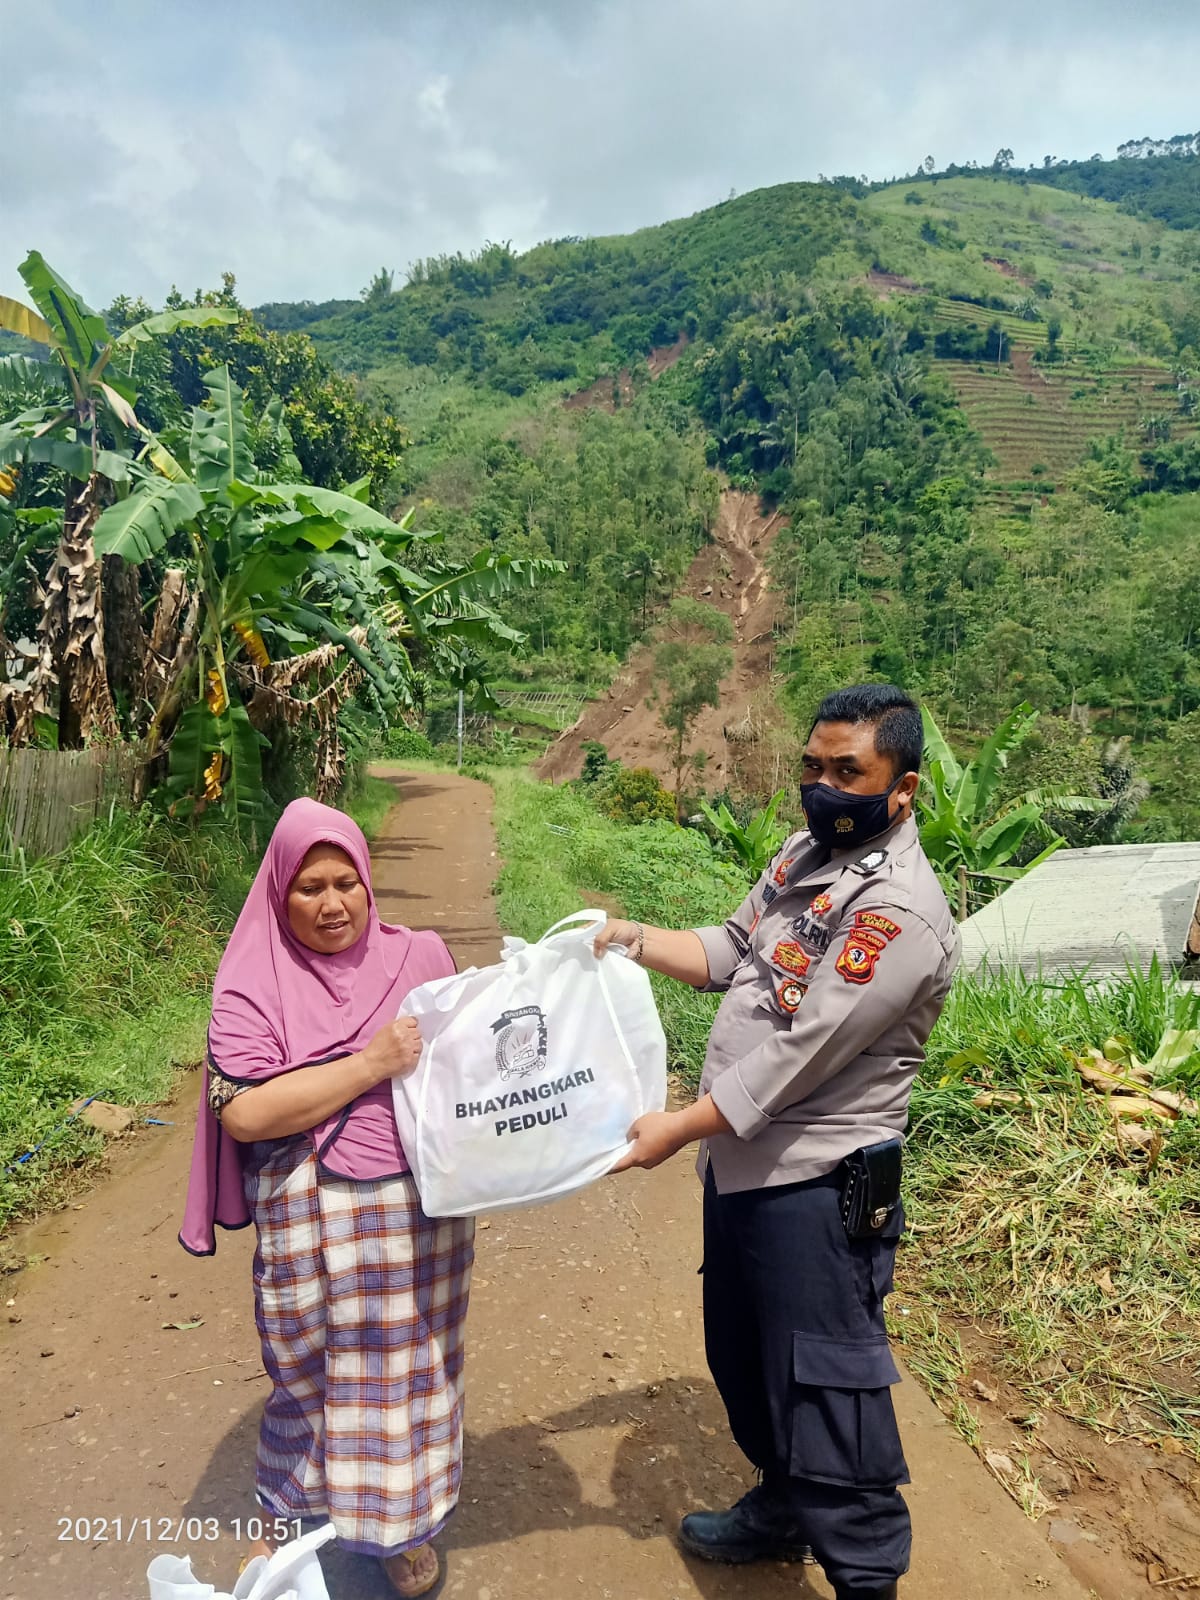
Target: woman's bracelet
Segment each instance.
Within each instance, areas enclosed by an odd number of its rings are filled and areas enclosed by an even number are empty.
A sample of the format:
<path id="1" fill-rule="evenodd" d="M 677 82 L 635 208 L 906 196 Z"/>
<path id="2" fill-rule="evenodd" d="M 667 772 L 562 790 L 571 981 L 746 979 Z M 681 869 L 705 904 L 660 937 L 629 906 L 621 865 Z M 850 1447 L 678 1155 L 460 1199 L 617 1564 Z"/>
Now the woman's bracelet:
<path id="1" fill-rule="evenodd" d="M 642 963 L 644 950 L 645 932 L 644 926 L 638 921 L 633 924 L 637 931 L 637 941 L 636 948 L 631 952 L 633 960 L 638 964 Z"/>

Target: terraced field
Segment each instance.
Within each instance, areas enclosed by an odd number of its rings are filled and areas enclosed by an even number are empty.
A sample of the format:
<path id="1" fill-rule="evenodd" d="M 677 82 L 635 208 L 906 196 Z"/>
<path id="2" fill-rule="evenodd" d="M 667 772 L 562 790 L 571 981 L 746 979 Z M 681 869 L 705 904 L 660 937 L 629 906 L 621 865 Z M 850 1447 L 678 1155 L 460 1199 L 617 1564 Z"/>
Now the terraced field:
<path id="1" fill-rule="evenodd" d="M 1007 343 L 1015 349 L 1023 348 L 1030 351 L 1046 343 L 1046 326 L 1044 321 L 1029 321 L 1011 312 L 990 309 L 967 302 L 952 300 L 945 297 L 935 297 L 933 314 L 938 324 L 945 326 L 955 324 L 977 328 L 981 332 L 993 324 L 999 324 L 1004 332 Z M 1058 342 L 1063 352 L 1072 352 L 1075 347 L 1074 339 L 1065 331 Z"/>
<path id="2" fill-rule="evenodd" d="M 1194 435 L 1198 422 L 1180 413 L 1173 374 L 1165 365 L 1142 361 L 1099 369 L 1075 355 L 1066 339 L 1061 342 L 1068 359 L 1048 367 L 1033 361 L 1033 350 L 1045 344 L 1045 326 L 961 303 L 939 300 L 936 313 L 939 323 L 977 323 L 981 329 L 998 320 L 1011 342 L 1011 356 L 999 365 L 943 360 L 936 367 L 950 382 L 970 420 L 996 458 L 988 475 L 993 503 L 1005 509 L 1025 510 L 1036 496 L 1053 491 L 1085 455 L 1090 441 L 1118 434 L 1132 450 L 1144 445 L 1149 418 L 1167 421 L 1172 439 Z"/>

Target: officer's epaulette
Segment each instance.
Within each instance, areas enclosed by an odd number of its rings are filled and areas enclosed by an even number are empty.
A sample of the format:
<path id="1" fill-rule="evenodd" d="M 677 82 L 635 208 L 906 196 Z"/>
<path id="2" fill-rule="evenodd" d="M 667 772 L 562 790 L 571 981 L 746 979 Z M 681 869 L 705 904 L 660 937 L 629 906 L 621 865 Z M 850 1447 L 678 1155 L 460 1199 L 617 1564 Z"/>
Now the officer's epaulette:
<path id="1" fill-rule="evenodd" d="M 864 877 L 878 870 L 888 860 L 888 851 L 880 849 L 868 853 L 849 869 Z"/>

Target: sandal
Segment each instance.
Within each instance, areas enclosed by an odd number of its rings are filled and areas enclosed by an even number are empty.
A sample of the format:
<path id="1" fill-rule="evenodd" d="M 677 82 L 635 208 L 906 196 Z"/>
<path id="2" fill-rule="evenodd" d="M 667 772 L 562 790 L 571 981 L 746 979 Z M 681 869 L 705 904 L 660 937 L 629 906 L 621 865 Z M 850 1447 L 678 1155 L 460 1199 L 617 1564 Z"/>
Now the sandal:
<path id="1" fill-rule="evenodd" d="M 381 1560 L 381 1565 L 395 1593 L 409 1600 L 425 1595 L 435 1587 L 441 1575 L 440 1565 L 436 1552 L 429 1543 Z M 418 1564 L 425 1569 L 418 1573 Z"/>

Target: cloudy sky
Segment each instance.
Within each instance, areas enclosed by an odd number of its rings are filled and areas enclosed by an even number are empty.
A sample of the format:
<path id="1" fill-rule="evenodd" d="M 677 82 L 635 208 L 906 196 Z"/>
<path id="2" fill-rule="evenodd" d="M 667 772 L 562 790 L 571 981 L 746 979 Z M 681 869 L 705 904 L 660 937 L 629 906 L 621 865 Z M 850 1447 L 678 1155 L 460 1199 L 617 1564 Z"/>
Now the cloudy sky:
<path id="1" fill-rule="evenodd" d="M 923 159 L 989 161 L 999 145 L 1013 146 L 1018 162 L 1106 153 L 1128 137 L 1188 132 L 1200 125 L 1200 3 L 1184 0 L 862 0 L 309 0 L 0 0 L 0 292 L 21 293 L 16 263 L 35 246 L 96 305 L 125 290 L 158 302 L 171 285 L 212 287 L 229 268 L 245 301 L 354 296 L 381 264 L 402 271 L 414 258 L 507 238 L 520 248 L 559 235 L 618 232 L 684 214 L 761 185 L 844 172 L 890 178 Z"/>

